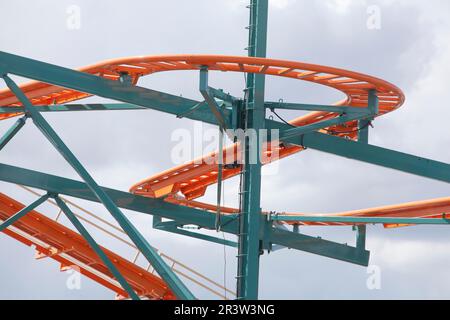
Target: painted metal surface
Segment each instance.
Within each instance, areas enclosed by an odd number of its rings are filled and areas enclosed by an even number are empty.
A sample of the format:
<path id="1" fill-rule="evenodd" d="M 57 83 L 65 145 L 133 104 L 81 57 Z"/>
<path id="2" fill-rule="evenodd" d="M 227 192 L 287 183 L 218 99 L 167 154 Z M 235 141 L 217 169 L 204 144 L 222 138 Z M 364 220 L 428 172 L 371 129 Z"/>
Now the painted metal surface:
<path id="1" fill-rule="evenodd" d="M 196 225 L 202 228 L 213 230 L 215 229 L 215 210 L 211 212 L 174 204 L 159 200 L 141 196 L 108 188 L 102 187 L 118 207 L 173 220 L 179 225 Z M 51 193 L 58 193 L 85 200 L 96 202 L 100 202 L 98 199 L 85 183 L 65 178 L 3 164 L 0 164 L 0 180 L 43 190 L 46 190 Z M 300 250 L 306 246 L 309 252 L 324 255 L 330 253 L 321 251 L 321 246 L 308 246 L 307 244 L 312 241 L 319 244 L 323 241 L 329 245 L 332 242 L 302 235 L 296 238 L 297 233 L 288 231 L 292 248 Z M 271 233 L 274 228 L 271 222 L 265 216 L 261 216 L 260 240 L 270 244 L 281 245 L 286 244 L 278 237 L 272 237 Z M 227 233 L 237 235 L 239 231 L 236 215 L 224 215 L 222 218 L 222 225 L 221 230 Z M 328 257 L 335 259 L 347 261 L 354 261 L 350 258 L 354 257 L 354 248 L 347 246 L 345 252 L 338 252 Z M 360 260 L 356 260 L 352 263 L 360 264 Z M 341 247 L 343 245 L 335 243 L 336 247 Z M 340 257 L 340 253 L 345 254 Z"/>
<path id="2" fill-rule="evenodd" d="M 67 270 L 76 266 L 79 272 L 124 297 L 128 297 L 127 293 L 112 276 L 108 269 L 81 235 L 58 222 L 36 211 L 32 210 L 13 225 L 2 232 L 28 246 L 35 246 L 37 251 L 36 258 L 49 258 L 61 263 L 61 270 Z M 103 247 L 101 247 L 110 260 L 115 261 L 117 268 L 139 295 L 148 299 L 176 299 L 162 279 L 141 267 Z M 0 192 L 0 220 L 5 221 L 26 207 L 22 204 Z"/>
<path id="3" fill-rule="evenodd" d="M 241 151 L 244 157 L 241 194 L 240 195 L 240 204 L 238 246 L 237 289 L 238 299 L 254 300 L 258 298 L 260 257 L 262 249 L 260 239 L 261 217 L 261 172 L 262 164 L 260 155 L 262 151 L 262 147 L 259 142 L 265 120 L 265 73 L 260 74 L 247 74 L 247 81 L 244 100 L 245 108 L 245 130 L 250 131 L 254 130 L 257 140 L 252 142 L 246 137 L 247 141 L 240 141 Z M 249 57 L 265 57 L 267 48 L 268 0 L 252 0 L 250 4 L 249 39 Z M 252 160 L 252 146 L 256 150 L 257 158 Z"/>

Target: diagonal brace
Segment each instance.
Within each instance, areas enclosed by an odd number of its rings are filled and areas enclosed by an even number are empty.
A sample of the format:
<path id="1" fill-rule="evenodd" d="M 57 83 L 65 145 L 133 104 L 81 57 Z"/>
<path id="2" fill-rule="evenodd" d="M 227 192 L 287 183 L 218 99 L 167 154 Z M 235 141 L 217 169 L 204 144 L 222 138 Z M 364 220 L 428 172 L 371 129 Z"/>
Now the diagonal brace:
<path id="1" fill-rule="evenodd" d="M 50 196 L 51 195 L 47 194 L 41 197 L 9 218 L 0 225 L 0 232 L 1 232 L 10 226 L 30 212 L 46 201 L 47 201 Z"/>
<path id="2" fill-rule="evenodd" d="M 25 116 L 20 118 L 19 118 L 7 132 L 1 137 L 0 142 L 0 150 L 2 150 L 13 137 L 19 132 L 21 128 L 25 125 L 27 117 Z"/>
<path id="3" fill-rule="evenodd" d="M 288 103 L 282 101 L 278 102 L 266 102 L 264 107 L 271 110 L 275 109 L 290 110 L 315 111 L 321 111 L 337 113 L 355 114 L 359 114 L 363 115 L 370 116 L 370 111 L 366 108 L 357 107 L 349 106 L 323 105 L 310 104 L 294 103 Z"/>
<path id="4" fill-rule="evenodd" d="M 78 231 L 85 239 L 89 244 L 92 249 L 99 257 L 107 267 L 114 277 L 115 277 L 122 287 L 129 295 L 133 300 L 140 300 L 139 296 L 135 292 L 131 286 L 112 262 L 93 238 L 75 215 L 63 200 L 57 196 L 53 197 L 60 208 Z"/>
<path id="5" fill-rule="evenodd" d="M 312 124 L 300 127 L 298 127 L 282 131 L 280 139 L 287 139 L 303 135 L 310 132 L 336 125 L 342 124 L 350 121 L 362 119 L 367 117 L 367 115 L 358 115 L 352 114 L 354 115 L 342 115 L 338 117 L 331 119 L 322 121 Z"/>
<path id="6" fill-rule="evenodd" d="M 343 261 L 363 266 L 368 266 L 369 260 L 370 252 L 362 248 L 356 248 L 343 244 L 337 243 L 319 238 L 312 237 L 307 235 L 282 230 L 273 228 L 271 231 L 270 242 L 286 247 L 303 251 L 326 257 Z"/>

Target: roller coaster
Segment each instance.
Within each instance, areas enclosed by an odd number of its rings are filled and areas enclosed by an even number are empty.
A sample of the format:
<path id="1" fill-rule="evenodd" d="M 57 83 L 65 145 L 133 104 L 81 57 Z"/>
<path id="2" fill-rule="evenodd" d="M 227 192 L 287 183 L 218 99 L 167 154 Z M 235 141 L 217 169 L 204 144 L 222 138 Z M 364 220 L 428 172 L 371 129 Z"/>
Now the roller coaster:
<path id="1" fill-rule="evenodd" d="M 354 211 L 323 214 L 268 212 L 261 209 L 261 169 L 263 165 L 305 152 L 311 149 L 444 182 L 450 182 L 450 165 L 369 144 L 369 129 L 376 118 L 399 108 L 405 103 L 405 97 L 401 90 L 389 82 L 364 74 L 326 66 L 266 58 L 268 0 L 252 0 L 249 6 L 250 12 L 248 56 L 192 55 L 141 56 L 110 60 L 74 70 L 0 51 L 0 75 L 8 87 L 0 91 L 0 120 L 19 118 L 0 140 L 1 151 L 30 119 L 80 176 L 79 181 L 0 163 L 0 181 L 16 185 L 38 198 L 26 206 L 5 193 L 0 193 L 0 231 L 22 243 L 36 248 L 36 258 L 50 258 L 60 262 L 62 271 L 75 266 L 79 272 L 115 292 L 120 299 L 196 299 L 192 291 L 182 279 L 199 286 L 222 299 L 235 298 L 241 300 L 258 298 L 259 258 L 262 253 L 273 250 L 275 246 L 294 249 L 362 266 L 368 266 L 370 253 L 366 249 L 366 225 L 381 224 L 388 228 L 421 225 L 449 225 L 450 197 Z M 44 118 L 43 113 L 102 111 L 154 110 L 216 126 L 221 138 L 217 151 L 137 182 L 127 192 L 100 186 Z M 238 263 L 236 293 L 154 248 L 123 213 L 122 208 L 153 216 L 153 228 L 236 248 Z M 264 101 L 265 76 L 288 78 L 328 87 L 339 91 L 347 98 L 332 105 L 322 105 Z M 199 75 L 199 91 L 205 100 L 199 101 L 138 86 L 140 78 L 170 71 L 197 71 Z M 307 226 L 353 227 L 356 232 L 355 247 L 301 234 L 298 228 Z M 269 136 L 257 149 L 259 153 L 264 151 L 268 157 L 257 157 L 255 164 L 250 161 L 251 153 L 248 138 L 234 138 L 232 146 L 223 147 L 223 140 L 227 129 L 249 131 L 276 130 L 280 135 Z M 209 72 L 242 73 L 246 75 L 245 97 L 236 97 L 208 85 Z M 130 247 L 136 253 L 131 260 L 99 244 L 86 228 L 87 224 Z M 221 206 L 220 194 L 223 181 L 240 175 L 239 209 Z M 112 223 L 83 208 L 66 197 L 101 203 L 118 224 Z M 267 110 L 298 110 L 311 112 L 288 122 L 265 117 Z M 218 203 L 209 203 L 199 200 L 211 185 L 218 185 Z M 36 208 L 47 201 L 59 209 L 55 218 L 37 212 Z M 75 104 L 74 102 L 93 96 L 108 98 L 118 103 Z M 238 237 L 236 242 L 202 233 L 200 229 L 221 231 Z M 34 81 L 18 85 L 9 75 L 25 77 Z M 63 213 L 72 224 L 76 231 L 59 222 Z M 136 263 L 141 256 L 147 261 L 146 267 Z"/>

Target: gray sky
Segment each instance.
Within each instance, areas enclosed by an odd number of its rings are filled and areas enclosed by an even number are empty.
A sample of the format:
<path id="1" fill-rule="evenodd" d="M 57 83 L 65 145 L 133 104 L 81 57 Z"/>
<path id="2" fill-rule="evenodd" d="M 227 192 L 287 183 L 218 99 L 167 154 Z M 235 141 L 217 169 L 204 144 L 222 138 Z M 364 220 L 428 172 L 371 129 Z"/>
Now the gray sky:
<path id="1" fill-rule="evenodd" d="M 315 0 L 270 0 L 268 57 L 301 61 L 346 68 L 380 77 L 394 83 L 404 90 L 408 100 L 402 109 L 376 120 L 370 143 L 446 162 L 450 161 L 450 138 L 447 127 L 448 109 L 442 102 L 450 99 L 447 78 L 450 71 L 450 3 L 445 0 Z M 134 55 L 193 53 L 245 55 L 247 36 L 245 29 L 248 18 L 247 2 L 238 0 L 154 1 L 81 1 L 0 1 L 3 23 L 0 32 L 0 50 L 74 68 L 106 59 Z M 291 250 L 284 250 L 261 257 L 261 298 L 359 298 L 363 299 L 400 298 L 450 298 L 450 278 L 446 269 L 450 264 L 447 248 L 450 241 L 443 227 L 419 227 L 386 231 L 379 226 L 369 228 L 367 246 L 372 252 L 370 264 L 380 266 L 382 290 L 367 290 L 367 269 Z M 279 174 L 264 176 L 262 206 L 269 210 L 301 212 L 332 212 L 448 196 L 450 187 L 445 184 L 309 150 L 281 161 Z M 124 190 L 137 181 L 172 166 L 170 152 L 173 145 L 170 134 L 177 128 L 193 129 L 192 122 L 153 111 L 132 111 L 128 112 L 45 114 L 46 118 L 101 184 Z M 84 278 L 82 290 L 67 290 L 66 285 L 67 275 L 58 271 L 58 264 L 52 261 L 33 259 L 34 251 L 0 234 L 0 298 L 111 299 L 111 292 Z M 151 230 L 151 217 L 128 213 L 152 243 L 170 255 L 219 281 L 223 279 L 224 266 L 223 247 Z M 74 178 L 78 178 L 30 123 L 0 154 L 1 162 Z M 341 97 L 336 92 L 286 79 L 268 78 L 266 99 L 297 102 L 332 103 Z M 141 80 L 140 85 L 198 99 L 196 72 L 156 74 Z M 210 76 L 213 85 L 240 96 L 244 83 L 243 75 L 215 74 Z M 303 232 L 345 242 L 353 241 L 354 234 L 350 228 L 304 228 Z M 77 4 L 81 11 L 81 29 L 72 31 L 67 28 L 67 7 Z M 381 10 L 381 30 L 369 30 L 366 25 L 369 5 L 377 5 Z M 235 251 L 227 248 L 227 284 L 234 289 Z M 236 204 L 237 179 L 226 182 L 225 204 Z M 1 184 L 1 190 L 25 202 L 30 199 L 11 185 Z M 99 206 L 87 203 L 87 207 L 107 216 Z M 211 187 L 204 199 L 213 201 L 215 189 Z M 0 122 L 0 129 L 4 131 L 13 121 Z M 294 111 L 282 114 L 287 118 L 298 116 Z M 128 258 L 132 252 L 116 247 Z M 200 297 L 210 297 L 196 289 Z M 104 101 L 98 97 L 87 101 Z"/>

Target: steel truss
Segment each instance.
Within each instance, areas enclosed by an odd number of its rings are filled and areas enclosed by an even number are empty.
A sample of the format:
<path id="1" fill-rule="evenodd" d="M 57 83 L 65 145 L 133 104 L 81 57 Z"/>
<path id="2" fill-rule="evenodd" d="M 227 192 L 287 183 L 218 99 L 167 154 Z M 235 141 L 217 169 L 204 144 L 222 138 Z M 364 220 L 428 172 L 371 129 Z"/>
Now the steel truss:
<path id="1" fill-rule="evenodd" d="M 244 163 L 240 213 L 222 214 L 219 205 L 217 213 L 169 202 L 162 198 L 153 198 L 99 186 L 89 173 L 40 113 L 47 112 L 130 110 L 155 110 L 218 126 L 221 132 L 228 128 L 239 129 L 280 129 L 280 143 L 304 149 L 308 148 L 445 182 L 450 182 L 450 164 L 443 163 L 375 146 L 368 144 L 369 123 L 380 113 L 377 92 L 372 88 L 364 88 L 368 97 L 365 107 L 350 105 L 327 106 L 264 101 L 265 73 L 248 73 L 244 100 L 208 86 L 208 66 L 200 66 L 200 90 L 206 101 L 197 101 L 137 86 L 124 72 L 116 81 L 98 75 L 85 73 L 6 53 L 0 51 L 0 75 L 20 102 L 17 106 L 0 106 L 0 115 L 23 114 L 3 136 L 0 140 L 0 150 L 16 135 L 25 124 L 29 118 L 79 175 L 82 182 L 0 163 L 0 180 L 43 190 L 48 193 L 18 212 L 0 226 L 0 231 L 10 226 L 49 198 L 54 198 L 56 202 L 131 298 L 139 298 L 122 274 L 59 196 L 63 195 L 100 203 L 105 207 L 173 292 L 180 299 L 195 299 L 188 288 L 162 259 L 155 250 L 120 210 L 125 209 L 152 215 L 154 228 L 238 248 L 237 299 L 258 299 L 259 259 L 262 252 L 274 250 L 274 245 L 303 251 L 363 266 L 368 266 L 370 252 L 365 249 L 366 224 L 448 225 L 450 221 L 444 215 L 440 218 L 408 218 L 320 216 L 295 216 L 262 212 L 260 207 L 261 191 L 261 161 L 251 165 L 248 161 Z M 115 100 L 121 103 L 97 104 L 61 104 L 35 105 L 8 75 L 20 76 L 91 95 L 95 95 Z M 354 225 L 356 229 L 356 246 L 351 246 L 301 234 L 295 226 L 292 231 L 279 225 L 280 221 L 295 224 L 301 222 L 321 222 Z M 266 54 L 268 0 L 251 0 L 250 10 L 249 56 L 264 58 Z M 342 114 L 335 117 L 297 127 L 266 118 L 266 109 L 310 110 Z M 322 129 L 357 121 L 359 138 L 355 141 L 336 135 L 325 134 Z M 238 242 L 229 241 L 183 229 L 184 225 L 195 225 L 200 229 L 215 230 L 219 227 L 221 231 L 237 236 Z M 243 149 L 244 158 L 248 160 L 250 154 L 248 148 Z M 279 71 L 280 75 L 291 73 L 295 68 Z M 216 183 L 221 184 L 222 178 L 220 173 Z M 217 219 L 220 215 L 220 226 Z"/>

